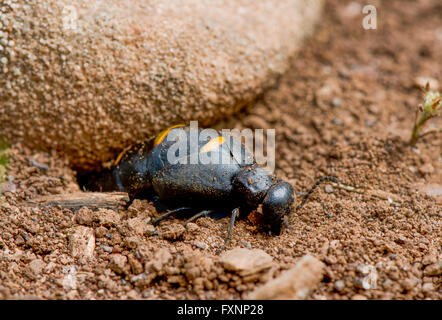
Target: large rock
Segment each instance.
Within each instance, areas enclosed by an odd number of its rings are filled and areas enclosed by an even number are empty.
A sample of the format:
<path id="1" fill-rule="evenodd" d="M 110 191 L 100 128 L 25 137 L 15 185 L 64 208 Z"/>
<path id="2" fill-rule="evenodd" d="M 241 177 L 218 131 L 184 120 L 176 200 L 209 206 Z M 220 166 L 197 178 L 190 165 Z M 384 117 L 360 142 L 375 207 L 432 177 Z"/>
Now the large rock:
<path id="1" fill-rule="evenodd" d="M 4 0 L 0 5 L 0 134 L 10 142 L 23 141 L 29 146 L 57 150 L 68 158 L 73 166 L 86 169 L 94 167 L 114 157 L 118 151 L 138 140 L 142 140 L 173 124 L 197 120 L 202 124 L 208 125 L 235 112 L 272 84 L 278 75 L 285 70 L 289 58 L 299 47 L 302 39 L 311 32 L 320 12 L 322 0 L 179 0 L 120 0 L 110 1 L 88 0 L 40 0 L 20 1 Z"/>

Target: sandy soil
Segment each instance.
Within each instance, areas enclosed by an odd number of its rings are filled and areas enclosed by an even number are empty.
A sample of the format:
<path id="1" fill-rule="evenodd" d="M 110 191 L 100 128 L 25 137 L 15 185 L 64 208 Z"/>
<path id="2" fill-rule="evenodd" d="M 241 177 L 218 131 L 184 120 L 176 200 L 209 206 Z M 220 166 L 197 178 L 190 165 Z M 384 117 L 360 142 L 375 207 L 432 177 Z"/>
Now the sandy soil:
<path id="1" fill-rule="evenodd" d="M 260 248 L 274 258 L 274 267 L 254 279 L 248 279 L 223 269 L 215 252 L 222 245 L 229 220 L 203 218 L 184 229 L 179 218 L 162 223 L 159 230 L 163 237 L 149 236 L 152 228 L 147 222 L 157 214 L 152 204 L 145 200 L 137 200 L 125 211 L 80 209 L 76 213 L 66 209 L 29 207 L 25 202 L 39 195 L 78 191 L 75 175 L 55 154 L 36 153 L 16 144 L 11 150 L 8 190 L 0 199 L 0 297 L 60 299 L 143 299 L 241 299 L 258 286 L 289 268 L 308 252 L 326 264 L 324 277 L 309 295 L 311 299 L 441 299 L 441 233 L 442 199 L 435 194 L 441 190 L 441 133 L 428 135 L 413 148 L 407 144 L 414 119 L 415 108 L 422 99 L 422 93 L 415 86 L 415 78 L 422 76 L 442 80 L 442 56 L 441 3 L 435 0 L 410 2 L 396 1 L 378 1 L 378 29 L 368 31 L 361 27 L 361 16 L 353 14 L 346 1 L 329 1 L 322 24 L 301 55 L 293 60 L 291 70 L 280 79 L 278 86 L 266 93 L 254 108 L 227 123 L 234 127 L 277 128 L 277 175 L 289 181 L 301 196 L 319 176 L 331 174 L 360 189 L 362 193 L 327 187 L 317 191 L 303 209 L 291 216 L 291 229 L 278 236 L 270 236 L 261 232 L 247 219 L 237 222 L 231 247 Z M 367 289 L 361 280 L 368 271 L 375 275 L 374 285 Z M 427 128 L 441 128 L 441 118 L 434 118 Z M 87 242 L 95 237 L 95 251 Z"/>

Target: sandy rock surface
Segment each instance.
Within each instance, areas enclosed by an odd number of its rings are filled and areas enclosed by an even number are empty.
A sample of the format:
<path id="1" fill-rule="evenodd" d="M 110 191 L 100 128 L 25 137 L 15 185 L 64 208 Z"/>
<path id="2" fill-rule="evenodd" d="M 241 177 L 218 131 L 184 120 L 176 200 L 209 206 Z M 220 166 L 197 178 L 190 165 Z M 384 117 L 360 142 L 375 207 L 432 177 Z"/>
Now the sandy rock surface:
<path id="1" fill-rule="evenodd" d="M 275 78 L 286 69 L 288 59 L 300 45 L 302 39 L 311 32 L 320 12 L 322 0 L 262 0 L 258 2 L 247 0 L 217 0 L 153 1 L 137 0 L 104 2 L 96 0 L 67 1 L 32 0 L 25 3 L 8 0 L 1 3 L 0 40 L 0 134 L 10 142 L 24 141 L 28 146 L 56 150 L 67 157 L 73 167 L 92 168 L 112 158 L 123 148 L 136 141 L 146 139 L 172 124 L 196 120 L 208 125 L 237 111 L 274 83 Z"/>

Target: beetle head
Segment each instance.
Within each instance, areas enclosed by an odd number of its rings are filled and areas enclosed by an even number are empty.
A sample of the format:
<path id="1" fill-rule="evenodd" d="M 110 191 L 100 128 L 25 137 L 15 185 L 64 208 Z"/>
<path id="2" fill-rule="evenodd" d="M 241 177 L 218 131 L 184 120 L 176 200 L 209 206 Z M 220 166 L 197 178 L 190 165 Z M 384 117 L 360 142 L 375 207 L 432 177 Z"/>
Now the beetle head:
<path id="1" fill-rule="evenodd" d="M 280 181 L 269 189 L 263 201 L 262 206 L 264 223 L 264 227 L 273 233 L 279 235 L 280 233 L 284 217 L 289 213 L 294 199 L 294 192 L 293 188 L 288 182 Z"/>

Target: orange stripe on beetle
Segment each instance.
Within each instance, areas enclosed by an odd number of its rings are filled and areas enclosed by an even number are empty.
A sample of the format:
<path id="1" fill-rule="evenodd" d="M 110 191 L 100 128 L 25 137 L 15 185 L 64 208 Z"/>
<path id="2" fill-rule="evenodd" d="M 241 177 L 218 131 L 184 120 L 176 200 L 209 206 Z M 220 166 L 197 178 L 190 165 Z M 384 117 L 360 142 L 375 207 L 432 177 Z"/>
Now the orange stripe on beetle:
<path id="1" fill-rule="evenodd" d="M 173 126 L 163 131 L 155 138 L 154 142 L 154 146 L 156 146 L 160 144 L 165 138 L 167 135 L 172 129 L 180 127 L 184 127 L 186 125 L 182 124 L 178 124 L 178 125 Z"/>
<path id="2" fill-rule="evenodd" d="M 131 147 L 132 146 L 129 146 L 125 148 L 118 156 L 114 162 L 113 166 L 114 164 L 114 166 L 118 165 L 124 155 Z"/>
<path id="3" fill-rule="evenodd" d="M 201 148 L 200 153 L 204 153 L 213 151 L 214 150 L 225 142 L 225 138 L 221 136 L 214 138 L 209 141 Z"/>

